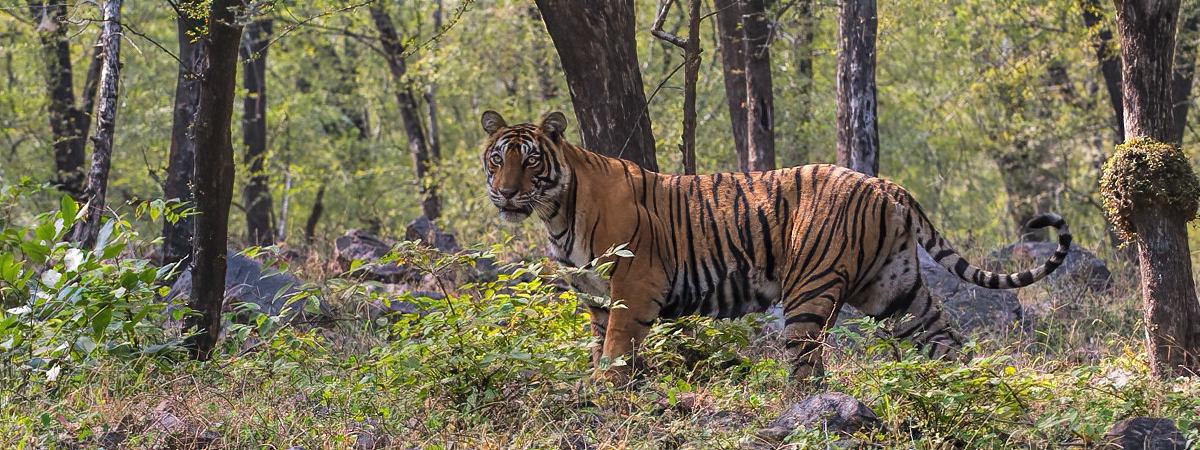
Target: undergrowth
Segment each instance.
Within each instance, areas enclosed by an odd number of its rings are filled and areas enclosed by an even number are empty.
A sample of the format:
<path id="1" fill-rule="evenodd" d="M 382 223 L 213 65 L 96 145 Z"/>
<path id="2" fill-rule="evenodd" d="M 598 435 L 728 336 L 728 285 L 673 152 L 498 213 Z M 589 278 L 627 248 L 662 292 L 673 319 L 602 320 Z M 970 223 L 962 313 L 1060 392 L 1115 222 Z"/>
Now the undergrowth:
<path id="1" fill-rule="evenodd" d="M 695 317 L 657 324 L 641 353 L 647 368 L 627 387 L 590 382 L 588 316 L 545 261 L 516 262 L 494 279 L 469 275 L 479 256 L 506 260 L 505 245 L 467 255 L 447 256 L 410 243 L 397 246 L 389 258 L 432 275 L 434 294 L 395 293 L 340 271 L 318 285 L 320 298 L 334 308 L 334 317 L 326 323 L 285 325 L 282 318 L 254 315 L 225 335 L 217 357 L 207 362 L 188 361 L 177 348 L 185 332 L 175 327 L 184 308 L 166 309 L 158 299 L 169 271 L 131 257 L 124 244 L 142 239 L 119 220 L 110 220 L 104 239 L 93 249 L 78 249 L 60 239 L 78 215 L 78 206 L 64 199 L 61 209 L 22 226 L 3 223 L 0 289 L 5 311 L 0 321 L 0 448 L 93 448 L 117 441 L 125 448 L 184 448 L 201 441 L 213 448 L 381 448 L 734 448 L 796 401 L 816 392 L 791 381 L 775 321 L 760 314 L 729 321 Z M 835 343 L 826 349 L 828 378 L 824 389 L 852 394 L 874 410 L 884 425 L 855 436 L 862 446 L 873 448 L 1042 448 L 1097 445 L 1113 421 L 1136 416 L 1170 417 L 1194 441 L 1200 432 L 1200 379 L 1156 380 L 1148 376 L 1136 317 L 1136 293 L 1120 276 L 1111 293 L 1080 295 L 1027 319 L 1028 323 L 975 332 L 974 359 L 965 363 L 926 360 L 907 343 L 880 337 L 882 324 L 865 319 L 834 329 Z M 800 431 L 787 438 L 791 448 L 826 448 L 834 437 L 819 431 Z M 1043 293 L 1022 293 L 1025 302 L 1047 301 Z"/>

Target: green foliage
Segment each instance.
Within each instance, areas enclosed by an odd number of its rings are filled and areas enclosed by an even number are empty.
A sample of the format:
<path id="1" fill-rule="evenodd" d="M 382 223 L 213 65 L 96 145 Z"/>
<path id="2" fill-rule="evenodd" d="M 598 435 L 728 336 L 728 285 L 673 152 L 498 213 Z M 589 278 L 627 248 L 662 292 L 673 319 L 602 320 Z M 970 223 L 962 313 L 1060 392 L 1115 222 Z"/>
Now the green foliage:
<path id="1" fill-rule="evenodd" d="M 75 377 L 99 359 L 106 357 L 131 358 L 168 355 L 175 341 L 161 326 L 164 304 L 154 300 L 158 284 L 174 267 L 155 267 L 147 261 L 129 257 L 122 251 L 135 236 L 128 223 L 118 219 L 105 221 L 93 248 L 83 249 L 63 240 L 75 223 L 87 213 L 68 196 L 63 196 L 59 211 L 38 215 L 27 226 L 6 225 L 0 233 L 0 298 L 4 311 L 0 313 L 0 366 L 5 378 L 13 380 L 25 378 L 27 383 L 62 384 L 60 378 Z M 27 192 L 27 187 L 4 187 L 0 203 L 8 203 Z M 185 311 L 175 310 L 177 320 Z"/>
<path id="2" fill-rule="evenodd" d="M 1190 219 L 1195 216 L 1200 205 L 1200 182 L 1192 168 L 1190 161 L 1178 146 L 1161 143 L 1142 137 L 1136 137 L 1117 146 L 1114 154 L 1105 162 L 1100 187 L 1107 214 L 1121 238 L 1127 242 L 1134 240 L 1138 232 L 1131 222 L 1131 216 L 1137 213 L 1143 206 L 1158 205 L 1165 206 Z"/>
<path id="3" fill-rule="evenodd" d="M 747 370 L 752 364 L 751 360 L 743 356 L 754 337 L 762 331 L 761 314 L 730 320 L 720 320 L 709 317 L 689 316 L 674 320 L 660 322 L 652 327 L 642 352 L 648 366 L 656 368 L 657 372 L 668 374 L 690 381 L 703 380 L 713 377 L 728 375 L 730 370 Z"/>

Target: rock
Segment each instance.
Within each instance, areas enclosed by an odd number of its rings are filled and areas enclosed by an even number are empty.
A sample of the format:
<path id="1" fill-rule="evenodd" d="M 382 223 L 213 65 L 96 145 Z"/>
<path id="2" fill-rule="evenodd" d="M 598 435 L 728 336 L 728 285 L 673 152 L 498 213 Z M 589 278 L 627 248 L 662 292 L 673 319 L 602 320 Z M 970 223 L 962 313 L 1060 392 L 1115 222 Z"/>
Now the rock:
<path id="1" fill-rule="evenodd" d="M 809 397 L 795 404 L 767 427 L 756 431 L 755 436 L 768 442 L 781 442 L 799 428 L 824 430 L 830 434 L 847 436 L 861 429 L 876 427 L 880 420 L 871 409 L 854 398 L 845 394 L 828 392 Z"/>
<path id="2" fill-rule="evenodd" d="M 979 287 L 972 283 L 962 281 L 953 273 L 937 263 L 924 249 L 919 249 L 920 268 L 922 277 L 932 296 L 942 305 L 943 311 L 948 314 L 959 331 L 966 332 L 977 328 L 998 326 L 1005 327 L 1023 318 L 1023 310 L 1015 292 L 1011 290 L 996 290 Z"/>
<path id="3" fill-rule="evenodd" d="M 445 253 L 456 254 L 463 252 L 463 248 L 457 243 L 454 235 L 439 230 L 434 222 L 422 215 L 408 224 L 406 230 L 405 239 L 412 241 L 421 241 L 424 245 L 429 246 Z M 474 275 L 484 275 L 493 280 L 497 268 L 492 260 L 480 258 L 475 261 Z"/>
<path id="4" fill-rule="evenodd" d="M 1104 262 L 1091 252 L 1077 245 L 1073 245 L 1062 265 L 1040 282 L 1045 284 L 1055 293 L 1077 293 L 1082 291 L 1097 293 L 1109 291 L 1112 283 L 1112 274 Z M 1041 264 L 1050 258 L 1057 248 L 1057 242 L 1023 242 L 1008 246 L 990 253 L 985 260 L 984 267 L 991 271 L 1005 271 L 1026 270 Z"/>
<path id="5" fill-rule="evenodd" d="M 169 412 L 161 408 L 150 427 L 150 431 L 157 435 L 155 448 L 190 449 L 203 449 L 215 444 L 219 437 L 216 433 L 207 430 L 199 426 L 189 423 Z"/>
<path id="6" fill-rule="evenodd" d="M 451 234 L 443 232 L 437 228 L 435 223 L 422 215 L 409 223 L 406 228 L 405 239 L 411 241 L 420 241 L 425 245 L 439 250 L 445 253 L 457 253 L 462 251 L 462 247 L 456 242 L 455 237 Z"/>
<path id="7" fill-rule="evenodd" d="M 225 280 L 225 310 L 239 311 L 238 321 L 243 323 L 249 319 L 248 314 L 242 314 L 243 309 L 238 308 L 238 303 L 247 303 L 256 305 L 259 312 L 272 316 L 281 316 L 289 323 L 301 319 L 310 320 L 330 317 L 332 314 L 327 304 L 318 301 L 320 312 L 313 318 L 303 311 L 308 299 L 292 299 L 303 293 L 302 287 L 305 283 L 290 274 L 283 272 L 276 272 L 272 269 L 263 270 L 262 263 L 230 251 L 227 255 L 227 264 Z M 190 295 L 192 287 L 192 276 L 190 268 L 180 274 L 165 298 L 169 303 L 175 303 Z"/>
<path id="8" fill-rule="evenodd" d="M 349 230 L 347 234 L 336 239 L 334 243 L 335 256 L 344 270 L 349 270 L 355 261 L 360 261 L 364 263 L 355 273 L 363 278 L 388 283 L 402 283 L 411 282 L 420 278 L 419 272 L 393 262 L 381 263 L 376 262 L 390 253 L 392 245 L 365 231 L 359 230 Z"/>
<path id="9" fill-rule="evenodd" d="M 349 428 L 351 433 L 355 436 L 355 443 L 353 447 L 356 450 L 371 450 L 387 448 L 391 443 L 390 437 L 383 433 L 378 428 L 375 421 L 369 420 L 352 423 Z"/>
<path id="10" fill-rule="evenodd" d="M 1120 421 L 1113 425 L 1106 434 L 1105 450 L 1184 450 L 1188 449 L 1186 438 L 1181 434 L 1172 420 L 1159 418 L 1139 417 Z"/>
<path id="11" fill-rule="evenodd" d="M 558 444 L 558 448 L 562 450 L 591 450 L 597 447 L 591 444 L 590 444 L 585 436 L 581 433 L 574 433 L 570 434 L 564 434 L 559 436 Z"/>

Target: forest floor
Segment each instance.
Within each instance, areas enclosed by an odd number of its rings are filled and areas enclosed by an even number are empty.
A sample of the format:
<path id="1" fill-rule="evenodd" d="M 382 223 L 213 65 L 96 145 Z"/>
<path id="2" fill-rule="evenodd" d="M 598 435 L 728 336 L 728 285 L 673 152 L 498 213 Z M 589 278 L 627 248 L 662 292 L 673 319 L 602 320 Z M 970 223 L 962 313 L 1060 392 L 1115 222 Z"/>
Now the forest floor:
<path id="1" fill-rule="evenodd" d="M 336 314 L 319 325 L 284 325 L 264 315 L 228 329 L 217 358 L 196 363 L 171 350 L 138 357 L 96 356 L 67 367 L 49 379 L 8 379 L 0 393 L 0 448 L 374 448 L 467 449 L 536 448 L 550 449 L 739 448 L 755 440 L 754 431 L 766 426 L 792 404 L 819 391 L 791 381 L 777 332 L 761 314 L 735 320 L 688 319 L 657 324 L 642 353 L 648 367 L 628 386 L 602 385 L 589 380 L 587 319 L 573 293 L 560 291 L 542 275 L 552 272 L 550 266 L 532 262 L 495 282 L 457 283 L 444 299 L 388 294 L 376 283 L 340 279 L 335 265 L 315 257 L 289 268 L 314 284 Z M 1091 447 L 1102 444 L 1106 430 L 1117 420 L 1141 416 L 1169 418 L 1195 442 L 1200 433 L 1200 377 L 1153 381 L 1145 364 L 1140 307 L 1130 271 L 1117 268 L 1111 292 L 1057 297 L 1035 286 L 1019 292 L 1028 313 L 1020 321 L 979 328 L 972 333 L 974 359 L 967 363 L 928 361 L 905 343 L 881 338 L 870 321 L 839 324 L 826 351 L 828 378 L 822 390 L 847 393 L 869 406 L 883 423 L 845 438 L 826 430 L 799 430 L 786 438 L 785 448 L 1028 448 Z M 394 301 L 410 302 L 408 313 L 380 314 L 371 306 Z M 445 268 L 440 262 L 410 255 L 406 261 L 436 272 Z M 9 366 L 4 377 L 23 376 Z"/>

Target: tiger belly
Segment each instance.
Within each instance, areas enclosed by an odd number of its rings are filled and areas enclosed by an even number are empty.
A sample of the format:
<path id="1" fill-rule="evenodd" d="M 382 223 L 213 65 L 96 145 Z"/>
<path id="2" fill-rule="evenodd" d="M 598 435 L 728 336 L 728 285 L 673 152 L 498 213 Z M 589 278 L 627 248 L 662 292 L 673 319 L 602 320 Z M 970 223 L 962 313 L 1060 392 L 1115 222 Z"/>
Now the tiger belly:
<path id="1" fill-rule="evenodd" d="M 709 277 L 698 273 L 694 278 L 688 273 L 678 273 L 675 285 L 668 296 L 665 306 L 660 315 L 664 318 L 671 319 L 689 315 L 700 315 L 721 318 L 733 318 L 756 312 L 764 312 L 780 300 L 781 286 L 775 277 L 769 277 L 760 270 L 752 270 L 745 272 L 735 272 Z"/>

